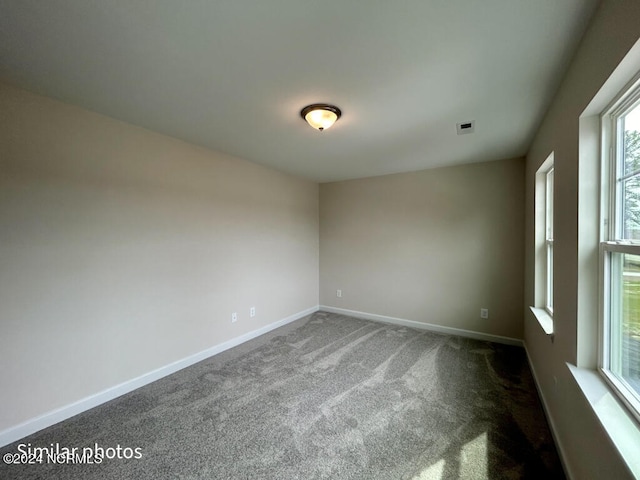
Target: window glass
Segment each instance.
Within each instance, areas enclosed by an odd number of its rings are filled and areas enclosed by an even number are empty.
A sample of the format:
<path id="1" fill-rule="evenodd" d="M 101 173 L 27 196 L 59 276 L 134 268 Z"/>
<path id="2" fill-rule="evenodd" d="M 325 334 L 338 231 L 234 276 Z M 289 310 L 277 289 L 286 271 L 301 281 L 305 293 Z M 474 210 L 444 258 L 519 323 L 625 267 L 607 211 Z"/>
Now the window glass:
<path id="1" fill-rule="evenodd" d="M 609 201 L 613 224 L 608 227 L 603 244 L 604 298 L 607 308 L 604 313 L 602 356 L 602 370 L 623 399 L 640 419 L 640 99 L 640 92 L 635 92 L 635 100 L 628 101 L 611 114 L 612 137 L 613 143 L 610 150 L 612 157 L 610 165 L 613 170 Z"/>
<path id="2" fill-rule="evenodd" d="M 622 174 L 619 179 L 621 190 L 621 230 L 619 234 L 622 239 L 640 240 L 640 105 L 636 107 L 618 121 L 620 138 L 619 142 L 621 147 L 618 155 L 622 164 L 619 170 Z"/>
<path id="3" fill-rule="evenodd" d="M 628 386 L 636 395 L 640 395 L 640 255 L 621 253 L 613 253 L 611 260 L 611 283 L 612 289 L 611 308 L 612 318 L 609 326 L 610 346 L 610 370 L 614 374 Z"/>
<path id="4" fill-rule="evenodd" d="M 546 309 L 551 315 L 553 312 L 553 229 L 554 201 L 553 197 L 554 187 L 554 168 L 551 168 L 546 174 L 546 203 L 545 208 L 546 240 L 546 281 L 545 304 Z"/>

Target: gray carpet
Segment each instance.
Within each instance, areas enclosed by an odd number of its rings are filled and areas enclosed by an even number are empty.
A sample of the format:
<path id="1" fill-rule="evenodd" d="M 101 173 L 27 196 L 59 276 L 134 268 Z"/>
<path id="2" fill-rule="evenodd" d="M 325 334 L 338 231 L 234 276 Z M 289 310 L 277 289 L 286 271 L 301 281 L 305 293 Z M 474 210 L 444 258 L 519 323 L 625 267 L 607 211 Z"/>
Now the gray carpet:
<path id="1" fill-rule="evenodd" d="M 97 444 L 104 448 L 140 448 L 142 459 L 103 459 L 101 464 L 61 464 L 0 465 L 0 479 L 62 478 L 71 479 L 428 479 L 538 479 L 565 478 L 536 392 L 523 349 L 388 325 L 323 312 L 319 312 L 198 364 L 3 448 L 1 453 L 16 452 L 19 443 L 35 446 L 88 447 Z"/>

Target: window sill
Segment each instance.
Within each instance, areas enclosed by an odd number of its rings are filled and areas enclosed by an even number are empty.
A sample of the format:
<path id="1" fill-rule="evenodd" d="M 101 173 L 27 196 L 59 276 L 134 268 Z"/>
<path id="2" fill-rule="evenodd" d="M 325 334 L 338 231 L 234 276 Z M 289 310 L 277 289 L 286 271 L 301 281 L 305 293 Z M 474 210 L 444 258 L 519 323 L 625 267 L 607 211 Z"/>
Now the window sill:
<path id="1" fill-rule="evenodd" d="M 568 363 L 566 364 L 589 404 L 629 469 L 635 477 L 640 478 L 640 457 L 638 453 L 638 445 L 640 445 L 640 427 L 628 411 L 620 403 L 608 387 L 605 381 L 596 371 L 575 366 Z"/>
<path id="2" fill-rule="evenodd" d="M 552 318 L 545 309 L 533 307 L 529 307 L 546 335 L 553 336 L 554 331 L 553 326 L 553 320 Z"/>

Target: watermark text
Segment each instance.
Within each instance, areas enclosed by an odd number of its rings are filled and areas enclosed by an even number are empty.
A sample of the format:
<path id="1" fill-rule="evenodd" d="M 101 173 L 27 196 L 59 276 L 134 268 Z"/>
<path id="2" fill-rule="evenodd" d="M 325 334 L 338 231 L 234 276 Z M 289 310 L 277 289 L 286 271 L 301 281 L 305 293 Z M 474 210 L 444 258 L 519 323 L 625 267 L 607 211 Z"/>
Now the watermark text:
<path id="1" fill-rule="evenodd" d="M 3 460 L 5 464 L 89 464 L 100 464 L 107 460 L 118 460 L 141 459 L 143 455 L 141 447 L 124 447 L 118 444 L 114 447 L 104 447 L 96 443 L 88 447 L 70 447 L 62 446 L 58 443 L 52 443 L 47 446 L 35 446 L 30 443 L 22 443 L 17 445 L 17 451 L 3 454 Z"/>

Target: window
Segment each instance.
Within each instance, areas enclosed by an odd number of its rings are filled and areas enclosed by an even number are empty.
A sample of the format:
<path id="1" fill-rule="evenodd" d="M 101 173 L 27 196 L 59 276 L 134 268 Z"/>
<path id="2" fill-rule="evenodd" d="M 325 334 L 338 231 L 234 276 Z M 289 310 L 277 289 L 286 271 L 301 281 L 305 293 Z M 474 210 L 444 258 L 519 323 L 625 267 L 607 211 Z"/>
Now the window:
<path id="1" fill-rule="evenodd" d="M 535 201 L 535 289 L 535 306 L 530 308 L 547 335 L 553 335 L 553 296 L 554 284 L 553 280 L 554 226 L 554 155 L 552 152 L 538 170 L 536 174 Z"/>
<path id="2" fill-rule="evenodd" d="M 636 416 L 640 419 L 640 88 L 635 88 L 625 93 L 602 118 L 604 151 L 602 196 L 603 200 L 601 245 L 602 287 L 600 370 L 614 389 Z"/>
<path id="3" fill-rule="evenodd" d="M 545 279 L 545 293 L 544 302 L 545 308 L 550 315 L 553 315 L 553 207 L 554 169 L 552 165 L 545 173 L 545 256 L 546 254 L 545 262 L 546 266 Z"/>

